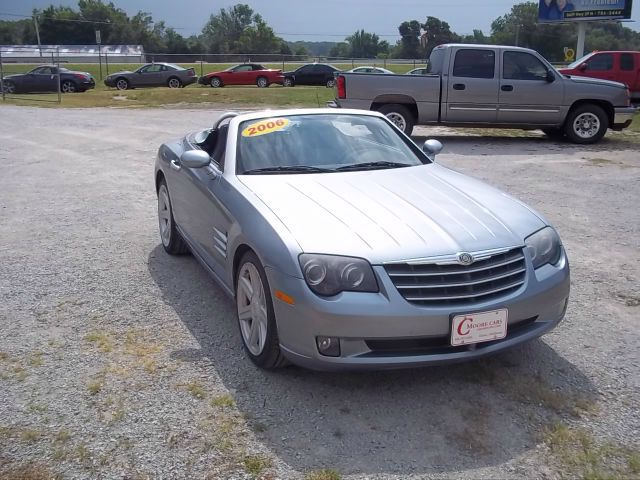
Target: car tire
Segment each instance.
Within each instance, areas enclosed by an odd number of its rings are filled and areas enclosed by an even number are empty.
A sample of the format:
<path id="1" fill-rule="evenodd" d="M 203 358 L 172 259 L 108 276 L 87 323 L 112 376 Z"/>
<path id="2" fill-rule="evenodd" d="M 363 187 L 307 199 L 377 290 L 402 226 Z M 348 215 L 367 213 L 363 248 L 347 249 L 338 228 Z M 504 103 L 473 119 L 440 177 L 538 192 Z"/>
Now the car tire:
<path id="1" fill-rule="evenodd" d="M 256 79 L 256 85 L 260 88 L 266 88 L 269 86 L 269 82 L 267 78 L 262 76 Z"/>
<path id="2" fill-rule="evenodd" d="M 283 81 L 283 86 L 286 87 L 292 87 L 294 86 L 294 82 L 292 78 L 288 77 L 286 77 Z"/>
<path id="3" fill-rule="evenodd" d="M 575 108 L 570 111 L 565 124 L 564 131 L 566 135 L 573 143 L 582 144 L 592 144 L 598 142 L 605 134 L 609 126 L 609 122 L 607 114 L 600 106 L 592 104 L 584 104 Z"/>
<path id="4" fill-rule="evenodd" d="M 405 106 L 400 104 L 387 104 L 382 106 L 377 110 L 384 115 L 407 135 L 411 135 L 415 124 L 415 120 L 413 115 L 409 109 Z"/>
<path id="5" fill-rule="evenodd" d="M 564 130 L 561 128 L 549 128 L 547 129 L 542 129 L 543 133 L 548 137 L 552 139 L 560 140 L 560 139 L 564 138 L 565 134 Z"/>
<path id="6" fill-rule="evenodd" d="M 4 91 L 5 94 L 15 94 L 16 92 L 16 85 L 12 81 L 6 80 L 5 80 L 2 87 Z"/>
<path id="7" fill-rule="evenodd" d="M 189 249 L 186 243 L 180 235 L 176 227 L 172 211 L 171 202 L 167 185 L 163 178 L 158 189 L 158 216 L 160 235 L 163 246 L 166 252 L 172 255 L 178 255 L 188 253 Z"/>
<path id="8" fill-rule="evenodd" d="M 271 293 L 267 277 L 261 262 L 253 251 L 249 251 L 241 259 L 236 273 L 235 284 L 236 309 L 239 327 L 244 349 L 253 363 L 262 369 L 273 369 L 285 366 L 288 363 L 279 346 L 279 341 Z"/>
<path id="9" fill-rule="evenodd" d="M 181 80 L 176 77 L 172 77 L 168 79 L 167 85 L 168 87 L 173 89 L 180 88 L 183 86 Z"/>
<path id="10" fill-rule="evenodd" d="M 116 78 L 115 85 L 118 90 L 126 90 L 130 88 L 130 82 L 125 78 L 121 77 L 117 79 Z"/>
<path id="11" fill-rule="evenodd" d="M 218 77 L 212 77 L 209 83 L 212 88 L 218 88 L 223 87 L 223 83 L 221 79 Z"/>
<path id="12" fill-rule="evenodd" d="M 76 83 L 70 80 L 66 80 L 62 82 L 61 81 L 60 89 L 62 93 L 74 93 L 78 91 L 78 89 Z"/>
<path id="13" fill-rule="evenodd" d="M 333 78 L 327 80 L 325 85 L 326 85 L 327 88 L 333 88 L 335 85 L 335 79 Z"/>

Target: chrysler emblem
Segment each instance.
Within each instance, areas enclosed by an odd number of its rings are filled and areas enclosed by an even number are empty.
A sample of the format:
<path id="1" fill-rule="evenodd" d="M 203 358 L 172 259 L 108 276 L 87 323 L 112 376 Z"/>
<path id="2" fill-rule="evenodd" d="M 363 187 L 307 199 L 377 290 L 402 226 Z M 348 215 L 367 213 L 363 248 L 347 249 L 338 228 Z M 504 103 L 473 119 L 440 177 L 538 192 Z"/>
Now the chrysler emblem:
<path id="1" fill-rule="evenodd" d="M 459 253 L 458 256 L 458 262 L 462 265 L 470 265 L 474 262 L 474 258 L 471 254 L 464 252 L 466 253 Z"/>

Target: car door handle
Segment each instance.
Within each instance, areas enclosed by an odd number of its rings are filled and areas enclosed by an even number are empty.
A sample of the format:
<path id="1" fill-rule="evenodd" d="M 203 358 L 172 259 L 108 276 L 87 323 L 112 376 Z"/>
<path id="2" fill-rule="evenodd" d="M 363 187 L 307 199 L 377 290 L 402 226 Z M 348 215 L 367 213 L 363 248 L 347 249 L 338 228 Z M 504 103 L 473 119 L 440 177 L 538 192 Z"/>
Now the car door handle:
<path id="1" fill-rule="evenodd" d="M 170 167 L 174 170 L 178 171 L 181 170 L 181 166 L 177 163 L 175 159 L 174 159 L 170 161 Z"/>
<path id="2" fill-rule="evenodd" d="M 464 90 L 466 89 L 466 85 L 464 84 L 453 84 L 453 89 L 456 90 Z"/>
<path id="3" fill-rule="evenodd" d="M 513 91 L 513 86 L 511 85 L 503 85 L 502 87 L 501 85 L 501 90 L 504 91 Z"/>

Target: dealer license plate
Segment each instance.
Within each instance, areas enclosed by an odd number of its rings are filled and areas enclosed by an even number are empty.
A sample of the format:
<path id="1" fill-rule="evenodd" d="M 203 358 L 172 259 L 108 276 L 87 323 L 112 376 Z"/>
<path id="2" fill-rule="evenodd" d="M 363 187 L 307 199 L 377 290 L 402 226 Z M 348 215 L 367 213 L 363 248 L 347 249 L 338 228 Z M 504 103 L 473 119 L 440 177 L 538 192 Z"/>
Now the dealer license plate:
<path id="1" fill-rule="evenodd" d="M 505 338 L 507 333 L 507 325 L 508 313 L 507 309 L 501 309 L 492 311 L 454 316 L 452 323 L 451 345 L 456 346 L 491 341 Z"/>

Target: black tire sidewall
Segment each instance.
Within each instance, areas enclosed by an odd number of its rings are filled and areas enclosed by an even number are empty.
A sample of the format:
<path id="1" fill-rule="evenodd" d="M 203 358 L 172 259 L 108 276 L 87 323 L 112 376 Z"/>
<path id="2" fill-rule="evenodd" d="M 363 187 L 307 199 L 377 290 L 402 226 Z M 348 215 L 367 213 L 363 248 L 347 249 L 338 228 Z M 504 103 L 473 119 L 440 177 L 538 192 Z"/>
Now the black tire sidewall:
<path id="1" fill-rule="evenodd" d="M 564 132 L 569 139 L 574 143 L 581 144 L 592 144 L 597 142 L 603 138 L 607 131 L 609 122 L 606 112 L 599 105 L 583 105 L 577 107 L 571 111 L 566 121 Z M 575 120 L 579 115 L 587 112 L 596 115 L 600 122 L 600 129 L 596 135 L 588 139 L 585 139 L 579 136 L 574 132 L 573 125 Z"/>
<path id="2" fill-rule="evenodd" d="M 273 368 L 278 366 L 278 360 L 281 355 L 277 330 L 277 326 L 270 286 L 263 266 L 256 254 L 252 251 L 248 251 L 242 257 L 240 261 L 235 275 L 236 317 L 242 343 L 244 350 L 254 364 L 261 368 Z M 264 347 L 262 352 L 257 356 L 251 353 L 248 349 L 241 331 L 240 322 L 237 309 L 237 297 L 240 272 L 246 263 L 251 263 L 256 267 L 261 279 L 264 292 L 267 309 L 267 333 Z"/>

